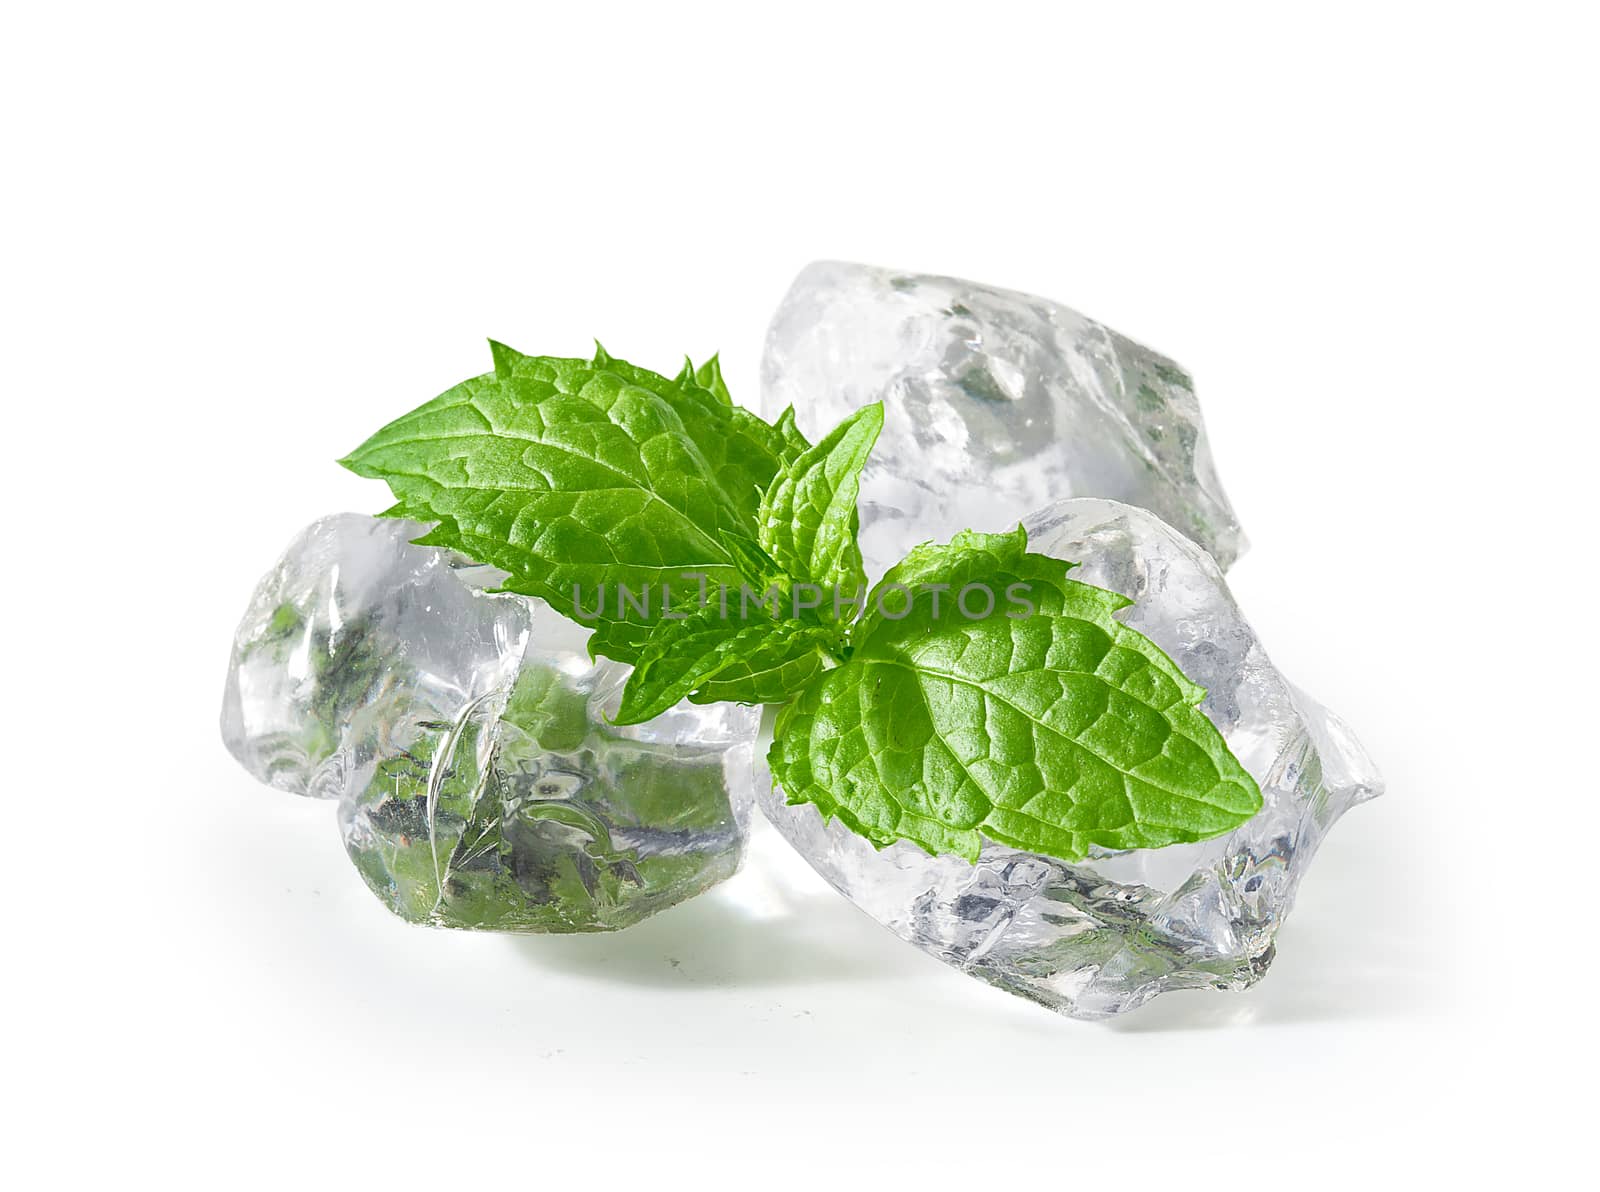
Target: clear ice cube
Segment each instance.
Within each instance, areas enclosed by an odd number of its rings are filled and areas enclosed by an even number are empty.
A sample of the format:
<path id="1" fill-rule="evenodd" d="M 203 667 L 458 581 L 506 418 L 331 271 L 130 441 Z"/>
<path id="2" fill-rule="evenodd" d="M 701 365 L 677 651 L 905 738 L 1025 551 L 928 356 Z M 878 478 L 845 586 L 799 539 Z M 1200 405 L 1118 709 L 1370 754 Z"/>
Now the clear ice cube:
<path id="1" fill-rule="evenodd" d="M 1050 501 L 1077 496 L 1107 497 L 1149 509 L 1196 541 L 1226 569 L 1244 549 L 1245 539 L 1216 475 L 1192 382 L 1176 363 L 1053 301 L 951 278 L 903 273 L 856 264 L 818 261 L 802 270 L 770 322 L 762 364 L 761 412 L 769 421 L 793 404 L 800 427 L 813 441 L 853 410 L 881 398 L 887 407 L 884 429 L 864 471 L 861 492 L 861 539 L 869 576 L 879 576 L 918 542 L 947 539 L 960 529 L 1004 530 Z"/>
<path id="2" fill-rule="evenodd" d="M 450 720 L 470 701 L 507 687 L 515 679 L 532 621 L 531 604 L 517 596 L 481 593 L 462 580 L 463 559 L 410 543 L 426 529 L 413 522 L 344 513 L 323 518 L 301 532 L 256 589 L 235 636 L 224 695 L 221 735 L 230 751 L 261 782 L 298 794 L 337 798 L 343 793 L 339 772 L 323 770 L 335 753 L 358 739 L 371 749 L 403 750 L 413 744 L 422 723 Z"/>
<path id="3" fill-rule="evenodd" d="M 611 725 L 630 668 L 586 655 L 586 631 L 534 599 L 482 591 L 504 577 L 446 552 L 410 544 L 425 528 L 409 522 L 343 515 L 320 520 L 299 536 L 258 589 L 237 635 L 224 699 L 223 732 L 229 748 L 256 777 L 282 789 L 340 799 L 339 818 L 348 854 L 369 886 L 393 911 L 410 921 L 452 927 L 554 932 L 616 930 L 706 889 L 735 872 L 741 858 L 751 802 L 751 754 L 760 715 L 753 708 L 681 705 L 642 725 Z"/>
<path id="4" fill-rule="evenodd" d="M 1124 593 L 1136 601 L 1120 618 L 1158 643 L 1207 694 L 1203 708 L 1262 788 L 1264 809 L 1232 834 L 1197 843 L 1150 850 L 1098 851 L 1077 865 L 988 843 L 975 865 L 953 856 L 934 857 L 903 841 L 880 851 L 837 822 L 825 824 L 813 805 L 787 805 L 760 758 L 756 798 L 764 814 L 831 884 L 899 936 L 965 972 L 1069 1015 L 1094 1019 L 1125 1011 L 1166 990 L 1203 987 L 1239 989 L 1259 980 L 1273 957 L 1273 937 L 1289 911 L 1297 887 L 1326 831 L 1350 806 L 1381 793 L 1382 780 L 1347 726 L 1290 685 L 1273 666 L 1231 596 L 1214 559 L 1148 511 L 1105 499 L 1068 499 L 1025 518 L 1031 549 L 1080 563 L 1073 578 Z"/>

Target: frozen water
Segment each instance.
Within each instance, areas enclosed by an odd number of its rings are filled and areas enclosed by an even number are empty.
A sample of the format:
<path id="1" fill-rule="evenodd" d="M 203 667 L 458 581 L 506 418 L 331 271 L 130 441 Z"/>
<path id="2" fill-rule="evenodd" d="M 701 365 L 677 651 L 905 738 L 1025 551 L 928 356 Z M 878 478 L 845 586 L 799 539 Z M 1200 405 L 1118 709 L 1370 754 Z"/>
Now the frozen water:
<path id="1" fill-rule="evenodd" d="M 480 594 L 456 574 L 463 561 L 438 551 L 409 545 L 425 530 L 417 523 L 343 513 L 317 521 L 300 533 L 275 566 L 260 582 L 236 633 L 224 696 L 222 735 L 229 750 L 258 779 L 284 791 L 335 798 L 343 792 L 338 771 L 321 770 L 343 743 L 348 753 L 354 740 L 375 748 L 407 749 L 423 723 L 453 719 L 463 705 L 506 687 L 515 679 L 531 624 L 531 604 L 517 596 Z"/>
<path id="2" fill-rule="evenodd" d="M 1025 519 L 1031 549 L 1081 563 L 1072 577 L 1121 592 L 1137 602 L 1119 616 L 1160 645 L 1207 694 L 1204 709 L 1263 789 L 1264 810 L 1226 837 L 1159 849 L 1096 853 L 1078 865 L 989 843 L 975 866 L 953 856 L 932 857 L 907 842 L 880 851 L 838 823 L 824 824 L 812 805 L 787 806 L 761 763 L 755 788 L 762 811 L 829 882 L 901 937 L 974 976 L 1073 1016 L 1102 1017 L 1129 1009 L 1168 989 L 1203 987 L 1242 989 L 1261 977 L 1273 957 L 1273 938 L 1324 833 L 1348 807 L 1381 793 L 1382 779 L 1344 723 L 1291 686 L 1273 666 L 1234 602 L 1213 559 L 1147 511 L 1104 499 L 1071 499 L 1052 505 Z"/>
<path id="3" fill-rule="evenodd" d="M 440 724 L 417 745 L 346 775 L 340 818 L 348 851 L 371 888 L 404 918 L 441 925 L 552 932 L 618 929 L 707 889 L 737 870 L 748 825 L 758 710 L 728 705 L 680 705 L 647 724 L 619 728 L 611 725 L 630 668 L 613 662 L 591 663 L 585 649 L 587 631 L 538 602 L 533 602 L 533 628 L 514 684 L 486 700 L 466 703 L 453 721 Z"/>
<path id="4" fill-rule="evenodd" d="M 223 730 L 228 747 L 256 777 L 284 789 L 337 799 L 346 849 L 366 882 L 393 911 L 410 920 L 443 926 L 526 931 L 588 931 L 621 928 L 713 885 L 737 869 L 746 835 L 757 711 L 738 707 L 681 705 L 640 726 L 611 726 L 629 668 L 586 656 L 586 631 L 534 599 L 480 591 L 503 577 L 449 553 L 409 544 L 424 528 L 409 522 L 340 514 L 303 531 L 258 589 L 236 638 L 224 701 Z"/>
<path id="5" fill-rule="evenodd" d="M 886 403 L 885 427 L 864 472 L 861 494 L 862 544 L 869 576 L 879 576 L 918 542 L 947 539 L 961 529 L 1002 530 L 1051 501 L 1074 496 L 1103 496 L 1150 509 L 1209 551 L 1225 570 L 1243 550 L 1246 542 L 1215 473 L 1197 399 L 1188 375 L 1170 360 L 1050 300 L 944 277 L 909 274 L 854 264 L 819 261 L 803 269 L 770 322 L 762 365 L 762 414 L 770 420 L 792 403 L 801 429 L 814 441 L 850 412 L 879 398 Z"/>

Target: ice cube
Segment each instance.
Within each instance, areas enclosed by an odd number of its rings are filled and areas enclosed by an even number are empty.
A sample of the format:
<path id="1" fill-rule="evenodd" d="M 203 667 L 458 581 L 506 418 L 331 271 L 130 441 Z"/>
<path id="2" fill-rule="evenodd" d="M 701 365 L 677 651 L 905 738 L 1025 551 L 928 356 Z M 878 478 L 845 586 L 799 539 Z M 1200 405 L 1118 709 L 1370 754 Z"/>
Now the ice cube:
<path id="1" fill-rule="evenodd" d="M 1323 835 L 1348 808 L 1381 792 L 1382 780 L 1348 727 L 1294 687 L 1275 669 L 1233 599 L 1213 558 L 1147 511 L 1106 499 L 1069 499 L 1027 517 L 1030 549 L 1080 563 L 1072 578 L 1121 592 L 1137 602 L 1119 616 L 1161 646 L 1207 694 L 1203 708 L 1263 789 L 1263 811 L 1226 837 L 1157 849 L 1096 853 L 1078 864 L 986 843 L 976 865 L 954 856 L 931 856 L 905 841 L 881 850 L 836 822 L 825 824 L 813 805 L 787 805 L 761 762 L 757 780 L 758 806 L 828 882 L 902 938 L 976 977 L 1075 1017 L 1094 1018 L 1125 1011 L 1166 990 L 1200 987 L 1239 989 L 1259 980 L 1273 956 L 1273 939 Z"/>
<path id="2" fill-rule="evenodd" d="M 340 799 L 339 819 L 348 853 L 370 888 L 402 918 L 440 926 L 552 933 L 617 929 L 698 893 L 732 874 L 741 860 L 751 802 L 751 753 L 760 715 L 751 708 L 683 704 L 644 724 L 621 728 L 611 725 L 630 668 L 586 656 L 586 631 L 537 600 L 482 591 L 503 576 L 443 551 L 411 545 L 424 526 L 343 514 L 310 526 L 262 582 L 237 635 L 224 702 L 223 727 L 228 747 L 257 777 L 280 788 Z"/>
<path id="3" fill-rule="evenodd" d="M 353 729 L 354 736 L 394 751 L 409 747 L 423 722 L 450 720 L 471 700 L 504 689 L 515 679 L 531 624 L 531 605 L 518 596 L 479 593 L 457 573 L 469 564 L 455 555 L 410 545 L 426 528 L 413 522 L 344 513 L 323 518 L 303 530 L 258 585 L 235 636 L 224 695 L 221 732 L 228 749 L 257 779 L 287 792 L 337 798 L 343 791 L 335 775 L 318 773 Z"/>
<path id="4" fill-rule="evenodd" d="M 771 421 L 792 403 L 801 429 L 814 441 L 850 412 L 877 399 L 886 403 L 885 427 L 864 472 L 861 493 L 862 546 L 870 578 L 878 576 L 920 541 L 946 540 L 961 529 L 1005 530 L 1052 500 L 1100 495 L 1149 509 L 1202 545 L 1226 570 L 1246 544 L 1213 466 L 1200 411 L 1189 376 L 1172 361 L 1055 302 L 952 278 L 903 273 L 856 264 L 818 261 L 801 271 L 770 323 L 762 365 L 761 412 Z"/>

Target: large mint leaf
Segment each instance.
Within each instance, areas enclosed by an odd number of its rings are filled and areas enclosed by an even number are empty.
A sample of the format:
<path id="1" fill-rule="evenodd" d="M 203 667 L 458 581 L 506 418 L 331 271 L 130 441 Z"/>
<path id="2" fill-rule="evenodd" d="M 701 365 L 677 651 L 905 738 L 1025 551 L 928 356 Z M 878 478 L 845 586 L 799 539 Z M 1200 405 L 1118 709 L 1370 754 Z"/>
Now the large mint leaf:
<path id="1" fill-rule="evenodd" d="M 811 802 L 881 846 L 904 838 L 932 852 L 976 858 L 983 838 L 1069 860 L 1082 859 L 1092 845 L 1113 849 L 1156 847 L 1225 833 L 1260 810 L 1260 790 L 1197 705 L 1204 695 L 1155 644 L 1113 618 L 1125 597 L 1065 578 L 1070 564 L 1028 552 L 1021 528 L 1009 535 L 960 534 L 948 545 L 921 548 L 888 575 L 870 599 L 848 662 L 824 675 L 780 714 L 770 757 L 773 771 L 791 802 Z M 994 595 L 993 611 L 972 620 L 962 613 L 958 598 L 968 585 L 967 608 L 983 614 L 986 590 Z M 877 613 L 880 594 L 889 615 Z"/>
<path id="2" fill-rule="evenodd" d="M 495 372 L 466 381 L 383 428 L 342 462 L 360 475 L 386 480 L 398 501 L 389 514 L 440 523 L 422 541 L 455 550 L 510 573 L 506 589 L 544 598 L 562 613 L 597 626 L 590 650 L 630 662 L 667 606 L 684 611 L 698 604 L 701 583 L 682 574 L 700 572 L 708 586 L 739 584 L 739 572 L 721 540 L 721 531 L 751 532 L 762 493 L 794 449 L 792 438 L 701 386 L 691 366 L 673 380 L 614 359 L 600 349 L 592 360 L 528 356 L 492 343 Z M 621 600 L 620 584 L 636 596 L 649 591 L 647 601 Z"/>
<path id="3" fill-rule="evenodd" d="M 731 593 L 685 618 L 665 620 L 655 627 L 625 688 L 616 723 L 631 724 L 654 718 L 686 697 L 701 702 L 731 701 L 749 704 L 786 701 L 822 672 L 830 657 L 826 647 L 833 634 L 819 626 L 790 619 L 774 620 L 752 602 L 742 601 L 738 593 Z"/>
<path id="4" fill-rule="evenodd" d="M 861 593 L 866 583 L 858 541 L 857 501 L 861 471 L 883 426 L 883 404 L 874 403 L 849 416 L 813 447 L 798 456 L 780 471 L 762 498 L 758 518 L 760 545 L 796 580 L 821 586 L 825 595 L 820 612 L 824 618 L 834 618 L 838 595 L 847 602 Z"/>

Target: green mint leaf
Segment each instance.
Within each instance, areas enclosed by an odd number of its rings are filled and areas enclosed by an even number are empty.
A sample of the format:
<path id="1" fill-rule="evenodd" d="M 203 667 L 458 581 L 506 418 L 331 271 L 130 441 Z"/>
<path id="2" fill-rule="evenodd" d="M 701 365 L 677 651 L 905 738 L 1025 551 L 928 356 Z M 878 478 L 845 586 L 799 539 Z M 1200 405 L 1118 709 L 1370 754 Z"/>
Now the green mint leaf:
<path id="1" fill-rule="evenodd" d="M 758 516 L 758 542 L 793 579 L 818 585 L 825 593 L 819 615 L 834 620 L 838 604 L 832 597 L 840 593 L 846 601 L 864 591 L 866 583 L 858 541 L 857 501 L 861 471 L 883 426 L 883 404 L 874 402 L 844 420 L 816 445 L 802 453 L 779 472 L 762 499 Z"/>
<path id="2" fill-rule="evenodd" d="M 848 662 L 824 674 L 780 714 L 769 760 L 790 802 L 810 802 L 881 846 L 903 838 L 931 851 L 976 859 L 983 838 L 1070 861 L 1083 858 L 1092 845 L 1110 849 L 1151 848 L 1218 835 L 1244 822 L 1261 808 L 1260 790 L 1197 705 L 1204 695 L 1154 643 L 1113 618 L 1127 598 L 1065 578 L 1070 564 L 1028 551 L 1022 528 L 1010 534 L 961 533 L 948 545 L 920 547 L 878 585 L 856 630 Z M 957 603 L 965 588 L 970 611 L 984 613 L 983 588 L 994 595 L 993 611 L 970 620 Z M 917 591 L 934 583 L 948 590 Z"/>
<path id="3" fill-rule="evenodd" d="M 724 665 L 701 681 L 700 686 L 689 694 L 691 702 L 705 704 L 725 701 L 746 704 L 783 704 L 803 690 L 834 662 L 831 635 L 818 626 L 790 620 L 779 623 L 783 628 L 757 641 L 748 651 L 734 654 Z"/>
<path id="4" fill-rule="evenodd" d="M 592 360 L 527 356 L 493 342 L 494 372 L 464 382 L 380 430 L 341 463 L 361 475 L 386 480 L 398 502 L 387 514 L 438 523 L 421 542 L 455 550 L 508 572 L 506 589 L 546 599 L 561 613 L 597 627 L 590 651 L 631 662 L 666 609 L 697 608 L 702 582 L 738 586 L 739 570 L 719 534 L 752 530 L 762 495 L 794 448 L 790 437 L 702 386 L 691 367 L 672 380 L 613 358 L 599 346 Z M 622 600 L 619 585 L 650 598 L 644 602 Z M 706 373 L 715 386 L 721 372 Z"/>
<path id="5" fill-rule="evenodd" d="M 726 609 L 717 601 L 682 619 L 664 620 L 655 627 L 625 688 L 615 723 L 632 724 L 651 719 L 687 697 L 703 703 L 724 700 L 750 704 L 785 701 L 812 681 L 829 662 L 827 645 L 830 634 L 820 627 L 792 620 L 773 620 L 757 606 L 744 607 L 737 594 L 728 594 Z"/>

